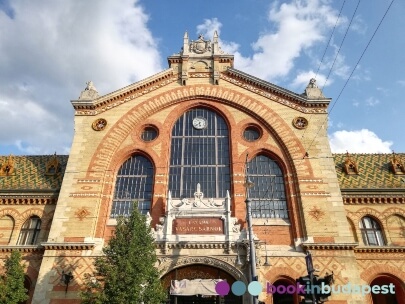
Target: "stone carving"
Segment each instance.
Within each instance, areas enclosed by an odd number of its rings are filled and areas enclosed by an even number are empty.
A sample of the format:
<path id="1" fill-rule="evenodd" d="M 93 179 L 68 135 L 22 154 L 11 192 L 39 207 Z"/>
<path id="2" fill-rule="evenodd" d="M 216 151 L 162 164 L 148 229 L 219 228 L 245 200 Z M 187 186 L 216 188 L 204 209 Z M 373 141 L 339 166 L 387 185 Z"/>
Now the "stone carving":
<path id="1" fill-rule="evenodd" d="M 156 224 L 156 232 L 160 233 L 164 231 L 163 230 L 165 222 L 165 217 L 160 217 L 159 220 L 159 224 Z"/>
<path id="2" fill-rule="evenodd" d="M 317 79 L 313 78 L 311 79 L 310 79 L 309 83 L 307 86 L 303 95 L 304 95 L 309 99 L 322 99 L 326 97 L 323 94 L 321 88 L 320 90 L 316 84 L 316 80 Z"/>
<path id="3" fill-rule="evenodd" d="M 195 257 L 181 257 L 173 260 L 169 259 L 165 260 L 162 259 L 162 263 L 158 267 L 160 273 L 162 277 L 167 273 L 174 269 L 187 265 L 196 264 L 203 264 L 212 266 L 216 267 L 225 271 L 231 275 L 235 278 L 246 282 L 246 278 L 241 271 L 232 265 L 225 261 L 210 257 L 205 257 L 197 256 Z"/>
<path id="4" fill-rule="evenodd" d="M 221 200 L 215 200 L 211 198 L 204 200 L 204 194 L 201 190 L 201 186 L 198 182 L 196 191 L 194 194 L 194 202 L 187 198 L 184 198 L 179 201 L 174 201 L 171 196 L 171 192 L 169 190 L 168 197 L 168 201 L 171 206 L 175 208 L 185 207 L 206 208 L 213 208 L 211 207 L 217 208 L 224 207 L 225 205 L 225 201 Z M 229 192 L 227 192 L 227 199 L 229 196 Z"/>
<path id="5" fill-rule="evenodd" d="M 85 208 L 83 207 L 81 208 L 77 210 L 76 209 L 75 215 L 79 220 L 80 221 L 81 221 L 89 215 L 90 215 L 90 212 Z"/>
<path id="6" fill-rule="evenodd" d="M 80 95 L 79 100 L 92 100 L 98 98 L 99 96 L 98 92 L 94 85 L 92 81 L 89 81 L 86 83 L 87 85 L 84 91 L 82 91 Z"/>
<path id="7" fill-rule="evenodd" d="M 204 40 L 204 36 L 201 34 L 200 34 L 198 39 L 194 41 L 191 41 L 190 46 L 190 52 L 193 52 L 197 54 L 203 54 L 203 53 L 211 51 L 211 41 L 209 40 Z"/>
<path id="8" fill-rule="evenodd" d="M 236 224 L 238 223 L 238 219 L 236 218 L 231 218 L 231 224 L 233 225 L 232 227 L 232 231 L 236 233 L 240 233 L 241 224 Z"/>
<path id="9" fill-rule="evenodd" d="M 146 216 L 146 220 L 147 226 L 150 226 L 152 219 L 152 218 L 149 212 L 147 212 Z"/>
<path id="10" fill-rule="evenodd" d="M 324 217 L 325 213 L 325 212 L 320 209 L 319 207 L 315 206 L 311 208 L 311 209 L 308 213 L 309 215 L 317 221 L 318 221 Z"/>

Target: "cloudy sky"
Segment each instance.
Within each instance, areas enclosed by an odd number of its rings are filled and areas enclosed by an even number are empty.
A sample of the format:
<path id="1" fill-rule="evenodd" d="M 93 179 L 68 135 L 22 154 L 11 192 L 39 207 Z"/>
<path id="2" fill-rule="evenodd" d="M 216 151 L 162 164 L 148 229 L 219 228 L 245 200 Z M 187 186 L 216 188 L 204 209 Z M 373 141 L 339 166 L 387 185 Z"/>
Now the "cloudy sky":
<path id="1" fill-rule="evenodd" d="M 68 154 L 73 136 L 73 109 L 69 100 L 77 99 L 86 82 L 92 80 L 100 94 L 105 94 L 142 79 L 167 68 L 166 57 L 180 50 L 183 35 L 187 30 L 191 39 L 196 39 L 199 33 L 210 39 L 214 30 L 219 31 L 222 48 L 235 56 L 236 68 L 298 93 L 302 92 L 311 77 L 316 77 L 318 85 L 333 102 L 330 108 L 329 127 L 330 142 L 334 152 L 357 152 L 374 153 L 405 152 L 405 101 L 401 94 L 405 89 L 405 18 L 405 0 L 395 0 L 379 28 L 375 32 L 392 0 L 377 0 L 363 1 L 357 6 L 359 0 L 290 0 L 286 1 L 254 0 L 223 1 L 205 0 L 182 1 L 112 0 L 61 1 L 47 0 L 0 0 L 0 154 Z"/>

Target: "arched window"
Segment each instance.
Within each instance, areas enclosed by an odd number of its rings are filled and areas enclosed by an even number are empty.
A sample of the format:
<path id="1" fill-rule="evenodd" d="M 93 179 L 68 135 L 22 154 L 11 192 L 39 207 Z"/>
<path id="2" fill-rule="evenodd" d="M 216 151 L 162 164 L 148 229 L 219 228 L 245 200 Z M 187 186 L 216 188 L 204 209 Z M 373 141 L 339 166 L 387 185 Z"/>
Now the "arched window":
<path id="1" fill-rule="evenodd" d="M 27 220 L 23 225 L 17 242 L 17 245 L 35 245 L 37 242 L 38 237 L 41 227 L 41 221 L 39 217 L 37 216 L 33 216 Z"/>
<path id="2" fill-rule="evenodd" d="M 380 226 L 377 221 L 370 217 L 367 216 L 362 218 L 359 225 L 361 230 L 362 235 L 364 244 L 370 246 L 384 246 L 385 244 Z"/>
<path id="3" fill-rule="evenodd" d="M 141 213 L 145 214 L 150 211 L 153 186 L 153 173 L 154 169 L 152 163 L 145 157 L 138 155 L 134 155 L 124 162 L 120 168 L 117 176 L 113 200 L 111 215 L 112 219 L 118 216 L 128 216 L 132 212 L 135 202 L 138 202 L 138 207 Z"/>
<path id="4" fill-rule="evenodd" d="M 249 166 L 248 173 L 250 181 L 254 183 L 254 186 L 250 189 L 249 195 L 252 202 L 252 217 L 257 218 L 288 218 L 288 214 L 283 173 L 277 163 L 270 158 L 264 155 L 258 155 L 249 162 Z"/>
<path id="5" fill-rule="evenodd" d="M 216 113 L 207 109 L 196 108 L 185 113 L 177 120 L 172 131 L 169 182 L 169 187 L 173 198 L 193 197 L 197 183 L 200 183 L 202 191 L 205 197 L 212 198 L 222 198 L 226 196 L 226 191 L 230 189 L 230 165 L 228 128 L 223 118 Z"/>

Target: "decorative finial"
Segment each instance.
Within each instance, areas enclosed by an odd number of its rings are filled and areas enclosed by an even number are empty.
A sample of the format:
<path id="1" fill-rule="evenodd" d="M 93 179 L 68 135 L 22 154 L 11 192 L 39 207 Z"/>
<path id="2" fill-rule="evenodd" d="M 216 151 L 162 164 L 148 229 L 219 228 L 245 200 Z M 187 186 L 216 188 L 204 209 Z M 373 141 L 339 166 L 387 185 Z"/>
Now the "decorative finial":
<path id="1" fill-rule="evenodd" d="M 80 95 L 79 100 L 92 100 L 98 98 L 99 96 L 98 92 L 94 85 L 94 84 L 91 80 L 85 83 L 87 84 L 86 88 L 82 91 Z"/>

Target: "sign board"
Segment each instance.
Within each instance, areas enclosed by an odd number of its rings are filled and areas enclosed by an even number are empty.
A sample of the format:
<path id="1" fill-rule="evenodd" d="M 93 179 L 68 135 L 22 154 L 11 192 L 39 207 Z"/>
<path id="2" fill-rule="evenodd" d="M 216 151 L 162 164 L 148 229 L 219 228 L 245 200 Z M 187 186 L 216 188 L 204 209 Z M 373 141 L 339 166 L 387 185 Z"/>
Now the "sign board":
<path id="1" fill-rule="evenodd" d="M 200 217 L 202 218 L 178 218 L 173 220 L 173 234 L 224 234 L 224 221 L 220 218 L 206 218 Z"/>

